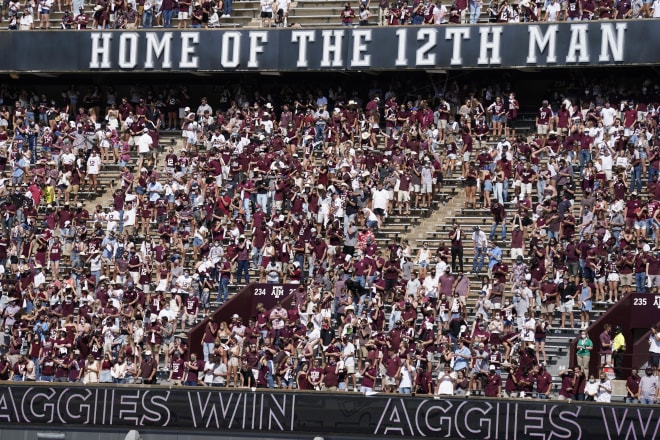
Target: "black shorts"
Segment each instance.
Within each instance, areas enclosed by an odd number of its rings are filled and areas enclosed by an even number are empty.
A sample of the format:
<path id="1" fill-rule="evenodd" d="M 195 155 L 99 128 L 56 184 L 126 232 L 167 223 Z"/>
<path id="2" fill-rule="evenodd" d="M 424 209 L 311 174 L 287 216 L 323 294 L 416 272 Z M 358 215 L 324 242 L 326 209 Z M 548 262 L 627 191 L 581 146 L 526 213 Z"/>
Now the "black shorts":
<path id="1" fill-rule="evenodd" d="M 464 182 L 464 187 L 475 187 L 477 186 L 477 182 L 473 180 L 467 180 L 465 181 Z"/>
<path id="2" fill-rule="evenodd" d="M 656 368 L 660 367 L 660 353 L 655 353 L 651 352 L 650 354 L 649 352 L 649 361 L 648 365 L 654 368 Z"/>
<path id="3" fill-rule="evenodd" d="M 383 216 L 385 213 L 383 209 L 381 208 L 376 208 L 372 211 L 378 216 Z"/>
<path id="4" fill-rule="evenodd" d="M 262 11 L 260 16 L 262 17 L 260 18 L 272 18 L 272 12 L 268 12 Z"/>

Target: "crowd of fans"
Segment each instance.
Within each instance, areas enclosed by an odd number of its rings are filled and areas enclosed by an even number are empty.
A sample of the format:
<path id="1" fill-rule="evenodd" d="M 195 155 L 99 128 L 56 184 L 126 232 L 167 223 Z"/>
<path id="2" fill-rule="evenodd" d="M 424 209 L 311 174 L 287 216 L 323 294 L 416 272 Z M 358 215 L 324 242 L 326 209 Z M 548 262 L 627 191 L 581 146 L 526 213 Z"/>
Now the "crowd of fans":
<path id="1" fill-rule="evenodd" d="M 233 7 L 233 0 L 206 0 L 202 1 L 182 0 L 95 0 L 87 4 L 82 0 L 30 0 L 22 3 L 18 0 L 8 0 L 0 5 L 0 15 L 6 23 L 9 30 L 51 29 L 51 13 L 58 12 L 62 17 L 57 27 L 63 29 L 130 29 L 159 27 L 184 29 L 189 28 L 215 28 L 220 26 L 223 19 L 231 18 Z M 259 6 L 262 27 L 287 26 L 287 22 L 290 0 L 261 0 Z"/>
<path id="2" fill-rule="evenodd" d="M 149 28 L 155 26 L 184 28 L 217 28 L 223 19 L 231 17 L 233 10 L 233 0 L 206 0 L 202 1 L 184 0 L 96 0 L 86 5 L 83 0 L 29 0 L 22 3 L 18 0 L 10 0 L 2 2 L 0 14 L 10 30 L 51 29 L 51 12 L 63 13 L 59 26 L 63 29 L 126 29 Z M 382 25 L 421 25 L 473 23 L 481 22 L 484 11 L 489 22 L 498 23 L 573 21 L 620 19 L 660 18 L 660 0 L 647 1 L 641 0 L 559 0 L 523 1 L 493 0 L 487 4 L 480 0 L 456 0 L 449 2 L 423 0 L 391 2 L 380 0 L 377 22 Z M 290 0 L 261 0 L 259 7 L 262 27 L 288 26 Z M 370 0 L 359 0 L 356 11 L 348 1 L 340 14 L 342 26 L 373 24 Z"/>
<path id="3" fill-rule="evenodd" d="M 613 302 L 630 292 L 657 291 L 660 280 L 660 254 L 657 249 L 659 143 L 656 134 L 660 89 L 648 82 L 628 91 L 599 84 L 578 88 L 567 83 L 535 112 L 534 135 L 516 133 L 521 107 L 510 85 L 495 85 L 476 90 L 453 83 L 425 97 L 375 85 L 363 95 L 342 90 L 298 92 L 285 88 L 278 96 L 223 92 L 215 109 L 204 96 L 195 108 L 188 89 L 135 90 L 121 97 L 111 88 L 79 94 L 73 87 L 54 97 L 2 88 L 4 107 L 0 107 L 0 154 L 3 206 L 0 252 L 2 329 L 0 379 L 133 383 L 155 383 L 161 370 L 172 383 L 236 386 L 442 394 L 475 393 L 546 397 L 553 391 L 544 345 L 558 306 L 563 327 L 588 327 L 592 302 Z M 445 181 L 465 186 L 468 207 L 486 210 L 494 218 L 489 234 L 479 228 L 464 232 L 456 221 L 435 249 L 413 246 L 404 239 L 379 246 L 375 237 L 388 217 L 433 208 L 434 196 Z M 214 296 L 219 306 L 228 299 L 229 285 L 254 281 L 301 285 L 290 308 L 258 309 L 253 316 L 234 316 L 231 323 L 206 323 L 202 357 L 197 358 L 178 332 L 208 316 Z M 112 204 L 87 211 L 81 202 L 84 189 L 97 190 L 99 173 L 110 173 L 117 163 L 122 171 L 112 186 Z M 590 396 L 604 402 L 611 393 L 605 386 L 593 395 L 561 388 L 559 398 Z M 649 366 L 659 366 L 660 336 L 651 337 Z M 181 139 L 175 147 L 161 141 L 161 133 L 180 129 Z M 464 271 L 463 250 L 474 245 L 472 274 Z M 607 340 L 584 349 L 598 348 L 609 365 Z M 600 376 L 585 363 L 578 365 L 585 378 Z M 567 387 L 576 381 L 574 373 L 561 372 Z M 503 385 L 500 372 L 509 372 Z"/>
<path id="4" fill-rule="evenodd" d="M 550 22 L 567 21 L 586 21 L 597 20 L 655 18 L 660 17 L 660 1 L 626 0 L 604 0 L 598 2 L 594 0 L 524 0 L 520 1 L 494 0 L 487 2 L 480 0 L 456 0 L 448 2 L 426 0 L 390 2 L 383 0 L 379 3 L 381 14 L 380 24 L 393 25 L 422 25 L 480 23 L 486 21 L 490 23 Z M 347 14 L 342 13 L 342 18 Z"/>

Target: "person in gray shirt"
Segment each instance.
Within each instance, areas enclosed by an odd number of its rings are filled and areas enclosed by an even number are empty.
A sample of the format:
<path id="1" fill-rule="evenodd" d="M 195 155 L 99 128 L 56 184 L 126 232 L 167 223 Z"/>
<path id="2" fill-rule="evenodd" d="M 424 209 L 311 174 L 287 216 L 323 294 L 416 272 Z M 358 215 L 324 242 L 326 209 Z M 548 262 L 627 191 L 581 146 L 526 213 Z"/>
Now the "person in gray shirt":
<path id="1" fill-rule="evenodd" d="M 655 404 L 658 400 L 659 391 L 658 376 L 653 374 L 653 369 L 650 367 L 646 367 L 646 375 L 642 377 L 640 382 L 639 399 L 642 404 Z"/>

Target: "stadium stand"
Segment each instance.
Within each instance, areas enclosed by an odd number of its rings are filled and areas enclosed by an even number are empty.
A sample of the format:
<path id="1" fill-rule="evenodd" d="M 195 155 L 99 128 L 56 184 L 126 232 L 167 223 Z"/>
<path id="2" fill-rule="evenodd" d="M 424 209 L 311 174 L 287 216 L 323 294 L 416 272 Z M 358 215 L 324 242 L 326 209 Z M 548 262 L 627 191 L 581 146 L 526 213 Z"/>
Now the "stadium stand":
<path id="1" fill-rule="evenodd" d="M 656 292 L 660 281 L 660 255 L 658 251 L 658 87 L 649 82 L 622 95 L 605 83 L 551 90 L 536 112 L 524 113 L 510 87 L 499 85 L 472 90 L 453 85 L 435 95 L 417 96 L 380 83 L 364 94 L 348 95 L 319 89 L 291 96 L 232 94 L 220 98 L 220 109 L 182 89 L 117 92 L 108 86 L 77 94 L 74 87 L 49 96 L 2 88 L 4 107 L 0 109 L 0 158 L 4 157 L 2 237 L 0 243 L 3 294 L 0 300 L 4 325 L 0 379 L 241 386 L 437 394 L 452 393 L 569 398 L 588 398 L 576 390 L 567 345 L 615 302 L 630 292 Z M 296 301 L 286 308 L 248 310 L 224 323 L 205 319 L 233 294 L 253 281 L 303 285 Z M 578 386 L 588 386 L 588 374 L 629 377 L 621 368 L 621 334 L 612 329 L 612 353 L 581 351 L 578 356 L 603 356 L 597 368 L 577 362 L 587 373 Z M 186 330 L 199 323 L 205 326 L 203 358 L 190 348 Z M 610 335 L 588 334 L 600 348 Z M 591 397 L 602 402 L 612 397 L 604 388 Z"/>
<path id="2" fill-rule="evenodd" d="M 519 2 L 493 1 L 488 3 L 480 1 L 470 2 L 461 0 L 445 4 L 440 1 L 390 2 L 384 0 L 379 2 L 363 1 L 358 2 L 306 0 L 257 1 L 253 0 L 237 2 L 230 1 L 177 2 L 170 0 L 153 2 L 149 0 L 113 2 L 102 0 L 87 3 L 80 1 L 64 3 L 51 0 L 24 3 L 11 0 L 2 4 L 2 16 L 8 30 L 53 29 L 117 29 L 160 28 L 195 28 L 228 29 L 240 27 L 305 27 L 399 25 L 426 25 L 539 22 L 656 18 L 660 16 L 660 5 L 656 2 L 607 1 L 600 3 L 593 1 L 540 2 L 524 1 Z M 270 15 L 270 21 L 263 20 Z"/>

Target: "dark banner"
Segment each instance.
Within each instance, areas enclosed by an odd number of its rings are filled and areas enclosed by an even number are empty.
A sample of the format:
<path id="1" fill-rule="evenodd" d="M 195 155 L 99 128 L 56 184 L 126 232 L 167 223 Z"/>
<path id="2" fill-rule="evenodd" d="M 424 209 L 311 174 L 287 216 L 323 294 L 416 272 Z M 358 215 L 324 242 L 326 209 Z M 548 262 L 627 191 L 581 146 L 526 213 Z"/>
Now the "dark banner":
<path id="1" fill-rule="evenodd" d="M 219 431 L 252 430 L 280 433 L 325 433 L 371 435 L 381 438 L 411 437 L 512 440 L 521 439 L 591 439 L 657 439 L 660 434 L 660 407 L 629 405 L 605 405 L 573 402 L 469 399 L 431 399 L 378 395 L 370 396 L 348 393 L 278 393 L 184 388 L 66 387 L 33 387 L 13 384 L 0 388 L 0 423 L 25 424 L 78 425 L 101 427 L 159 427 L 175 429 L 194 429 Z"/>
<path id="2" fill-rule="evenodd" d="M 28 32 L 3 32 L 0 42 L 0 72 L 166 71 L 303 71 L 358 70 L 490 68 L 518 68 L 552 66 L 635 65 L 660 63 L 660 39 L 656 38 L 660 20 L 650 20 L 468 26 L 400 27 L 260 30 L 114 31 Z"/>

